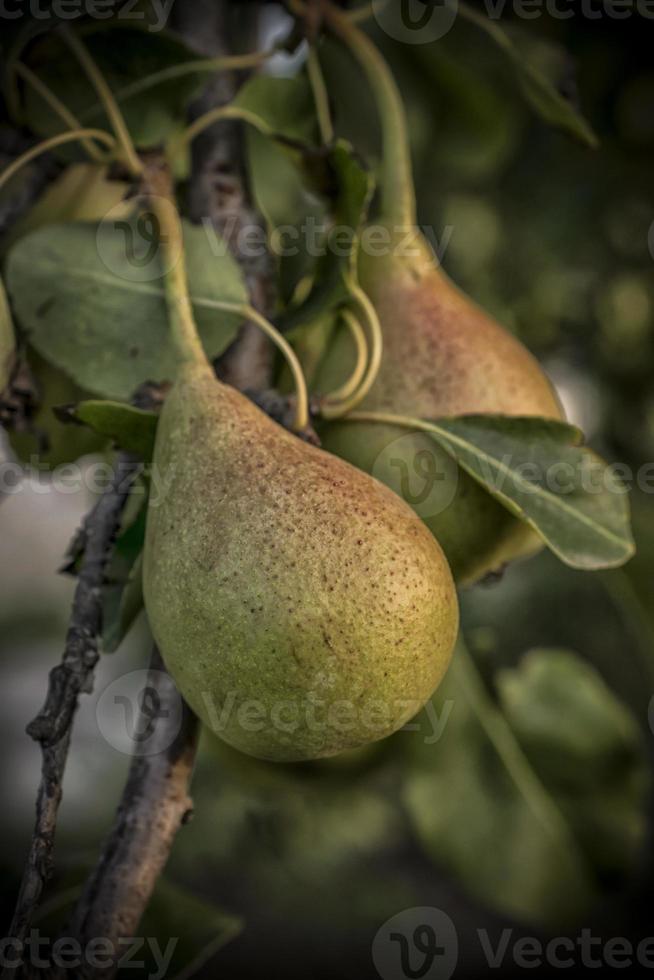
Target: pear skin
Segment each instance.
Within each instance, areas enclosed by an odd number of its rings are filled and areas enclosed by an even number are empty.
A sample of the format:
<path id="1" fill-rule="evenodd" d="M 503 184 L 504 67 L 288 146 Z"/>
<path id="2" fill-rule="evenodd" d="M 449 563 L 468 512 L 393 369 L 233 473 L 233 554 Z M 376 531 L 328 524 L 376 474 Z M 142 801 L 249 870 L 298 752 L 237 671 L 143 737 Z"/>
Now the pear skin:
<path id="1" fill-rule="evenodd" d="M 239 393 L 217 381 L 207 366 L 185 366 L 166 400 L 158 427 L 144 557 L 144 598 L 150 624 L 165 661 L 189 705 L 211 729 L 236 748 L 265 760 L 294 761 L 330 756 L 385 737 L 401 727 L 426 702 L 446 671 L 458 629 L 458 605 L 450 569 L 438 544 L 408 506 L 382 484 L 347 463 L 294 437 L 269 419 Z"/>
<path id="2" fill-rule="evenodd" d="M 427 419 L 457 415 L 483 413 L 564 418 L 561 405 L 542 369 L 525 347 L 468 298 L 441 271 L 424 239 L 418 233 L 409 245 L 401 234 L 385 255 L 360 254 L 359 280 L 375 306 L 383 329 L 384 351 L 380 374 L 359 408 Z M 469 476 L 455 467 L 456 486 L 442 496 L 446 505 L 420 515 L 444 549 L 456 581 L 466 585 L 496 570 L 513 559 L 540 549 L 539 540 L 529 527 L 512 516 Z M 428 435 L 378 423 L 332 422 L 319 430 L 325 448 L 370 473 L 380 457 L 399 437 L 394 451 L 410 474 L 416 473 L 419 454 L 430 454 L 436 470 L 451 479 L 452 465 L 446 453 Z M 337 387 L 353 357 L 348 338 L 341 330 L 329 351 L 318 376 L 317 389 L 325 393 Z"/>

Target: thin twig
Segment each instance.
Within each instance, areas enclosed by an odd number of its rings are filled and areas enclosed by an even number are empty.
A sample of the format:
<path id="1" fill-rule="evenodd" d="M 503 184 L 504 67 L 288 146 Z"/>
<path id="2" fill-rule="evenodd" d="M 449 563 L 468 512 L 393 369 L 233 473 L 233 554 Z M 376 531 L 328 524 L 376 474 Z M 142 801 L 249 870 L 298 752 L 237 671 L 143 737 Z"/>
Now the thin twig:
<path id="1" fill-rule="evenodd" d="M 133 455 L 120 453 L 110 484 L 86 518 L 74 546 L 79 547 L 81 537 L 84 547 L 62 662 L 50 671 L 47 697 L 43 707 L 26 731 L 40 744 L 42 753 L 42 773 L 37 797 L 35 826 L 9 935 L 21 941 L 25 938 L 45 884 L 50 876 L 56 823 L 74 716 L 78 707 L 80 694 L 90 692 L 95 665 L 99 659 L 98 640 L 102 625 L 102 588 L 108 563 L 123 511 L 141 464 Z"/>

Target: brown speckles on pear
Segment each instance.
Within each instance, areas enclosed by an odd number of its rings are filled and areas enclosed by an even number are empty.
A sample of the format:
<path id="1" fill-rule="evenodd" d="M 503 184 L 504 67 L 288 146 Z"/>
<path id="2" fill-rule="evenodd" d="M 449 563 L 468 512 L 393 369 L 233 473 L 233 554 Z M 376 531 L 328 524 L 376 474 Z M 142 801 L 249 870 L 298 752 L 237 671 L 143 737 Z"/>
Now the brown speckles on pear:
<path id="1" fill-rule="evenodd" d="M 217 383 L 210 373 L 194 368 L 174 386 L 164 408 L 158 431 L 155 460 L 172 478 L 160 505 L 149 510 L 144 569 L 144 590 L 148 616 L 165 660 L 189 703 L 208 724 L 223 719 L 222 737 L 248 753 L 271 759 L 305 759 L 331 754 L 387 735 L 407 721 L 404 702 L 411 700 L 417 708 L 427 700 L 445 672 L 456 634 L 458 611 L 451 574 L 440 548 L 407 506 L 389 490 L 346 463 L 291 436 L 233 390 Z M 329 718 L 329 706 L 341 702 L 360 706 L 357 723 L 345 729 Z M 243 723 L 239 708 L 255 702 L 263 707 L 263 725 L 255 730 Z M 292 738 L 275 723 L 276 711 L 286 704 L 297 722 Z M 325 701 L 327 720 L 315 727 L 310 709 L 317 695 Z M 376 703 L 387 705 L 388 713 L 374 728 L 365 721 Z M 330 687 L 315 679 L 329 674 Z M 172 523 L 175 534 L 162 533 Z"/>

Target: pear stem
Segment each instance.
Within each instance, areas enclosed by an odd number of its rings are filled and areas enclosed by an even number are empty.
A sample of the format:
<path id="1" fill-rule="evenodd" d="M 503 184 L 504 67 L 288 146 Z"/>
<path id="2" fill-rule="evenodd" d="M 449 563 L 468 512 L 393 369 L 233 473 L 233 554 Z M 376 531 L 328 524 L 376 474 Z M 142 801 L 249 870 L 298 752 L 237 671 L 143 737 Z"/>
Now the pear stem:
<path id="1" fill-rule="evenodd" d="M 93 139 L 115 149 L 116 141 L 113 136 L 101 130 L 93 129 L 77 129 L 56 135 L 45 140 L 28 150 L 12 162 L 0 175 L 0 189 L 4 186 L 23 166 L 40 155 L 66 143 L 89 139 Z"/>
<path id="2" fill-rule="evenodd" d="M 82 41 L 72 32 L 65 28 L 61 28 L 61 34 L 68 46 L 74 54 L 96 91 L 102 103 L 118 142 L 122 149 L 126 164 L 133 176 L 138 177 L 143 173 L 143 165 L 134 147 L 127 125 L 108 84 Z"/>
<path id="3" fill-rule="evenodd" d="M 66 126 L 68 130 L 78 130 L 82 128 L 82 124 L 77 118 L 58 97 L 27 65 L 19 61 L 14 66 L 15 73 L 29 84 Z M 108 163 L 108 158 L 92 141 L 84 139 L 80 141 L 90 158 L 99 163 Z"/>
<path id="4" fill-rule="evenodd" d="M 186 270 L 182 225 L 175 203 L 171 177 L 168 169 L 164 168 L 154 174 L 150 182 L 150 202 L 159 223 L 159 241 L 164 282 L 164 289 L 168 308 L 172 335 L 180 363 L 205 365 L 209 368 L 210 364 L 200 340 L 194 318 Z"/>
<path id="5" fill-rule="evenodd" d="M 357 389 L 363 378 L 368 358 L 368 345 L 365 333 L 358 318 L 349 309 L 345 308 L 341 312 L 342 319 L 349 330 L 355 345 L 356 353 L 356 359 L 355 366 L 349 378 L 337 389 L 325 396 L 324 401 L 329 404 L 347 400 Z"/>
<path id="6" fill-rule="evenodd" d="M 232 105 L 226 105 L 210 110 L 199 117 L 176 138 L 171 143 L 167 152 L 169 159 L 173 160 L 177 154 L 183 150 L 190 142 L 207 128 L 215 123 L 226 120 L 240 120 L 248 123 L 266 136 L 274 137 L 275 133 L 273 129 L 265 123 L 263 119 L 248 109 Z"/>
<path id="7" fill-rule="evenodd" d="M 346 415 L 364 399 L 372 387 L 378 375 L 381 364 L 383 351 L 383 340 L 382 331 L 378 315 L 372 303 L 367 295 L 352 276 L 348 276 L 345 281 L 351 297 L 358 305 L 365 319 L 370 335 L 370 359 L 364 379 L 356 391 L 345 400 L 334 405 L 326 404 L 321 407 L 321 415 L 326 419 L 332 420 Z"/>
<path id="8" fill-rule="evenodd" d="M 322 145 L 330 145 L 334 139 L 334 133 L 327 89 L 324 76 L 315 44 L 310 44 L 307 60 L 307 72 L 313 96 Z"/>
<path id="9" fill-rule="evenodd" d="M 378 50 L 363 31 L 344 13 L 327 3 L 324 9 L 325 19 L 330 29 L 351 52 L 365 73 L 374 95 L 382 126 L 381 209 L 380 220 L 393 228 L 403 232 L 416 225 L 416 209 L 406 116 L 400 92 L 388 65 Z"/>

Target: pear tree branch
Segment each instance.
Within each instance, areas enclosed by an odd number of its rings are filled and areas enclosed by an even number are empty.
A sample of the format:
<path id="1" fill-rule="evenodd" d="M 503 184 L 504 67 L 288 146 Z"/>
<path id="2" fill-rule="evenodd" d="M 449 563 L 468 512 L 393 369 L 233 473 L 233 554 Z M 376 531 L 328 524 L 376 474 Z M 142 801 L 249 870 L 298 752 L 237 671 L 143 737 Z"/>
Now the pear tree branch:
<path id="1" fill-rule="evenodd" d="M 120 453 L 117 459 L 112 477 L 106 490 L 86 517 L 71 546 L 71 558 L 82 555 L 62 661 L 50 671 L 46 700 L 42 709 L 28 727 L 28 734 L 40 744 L 42 755 L 42 769 L 36 804 L 36 820 L 9 935 L 21 942 L 27 934 L 44 887 L 50 875 L 57 818 L 62 795 L 62 783 L 69 749 L 73 723 L 81 694 L 90 691 L 95 667 L 99 658 L 98 639 L 102 626 L 102 588 L 121 516 L 142 464 L 131 454 Z"/>

